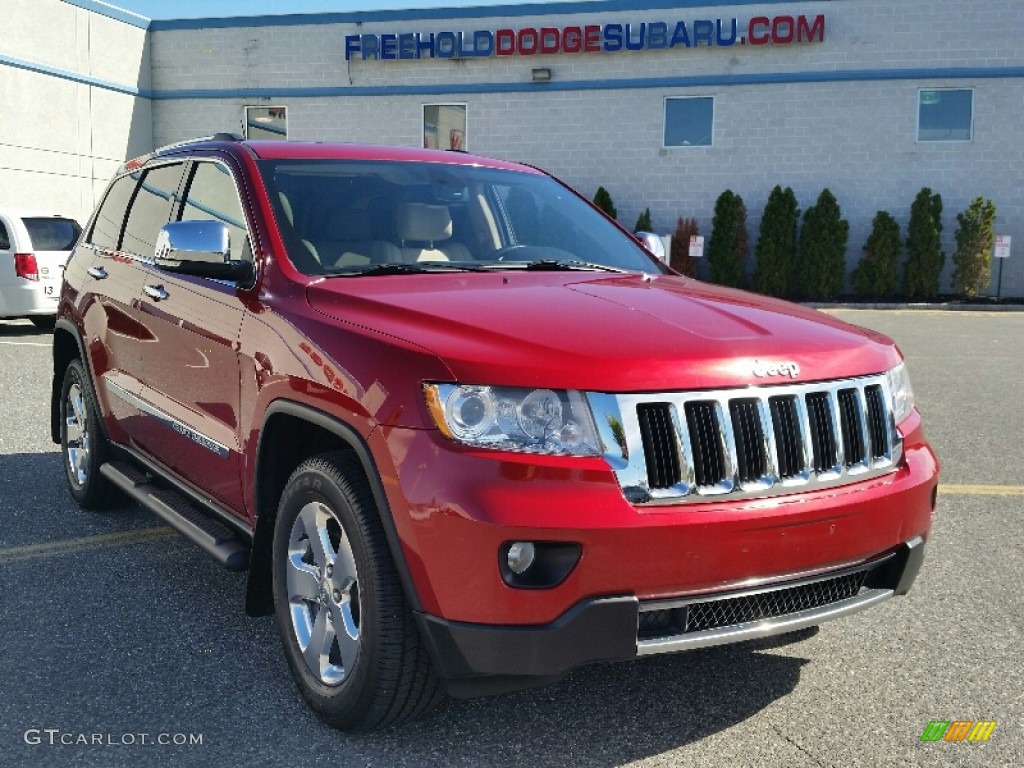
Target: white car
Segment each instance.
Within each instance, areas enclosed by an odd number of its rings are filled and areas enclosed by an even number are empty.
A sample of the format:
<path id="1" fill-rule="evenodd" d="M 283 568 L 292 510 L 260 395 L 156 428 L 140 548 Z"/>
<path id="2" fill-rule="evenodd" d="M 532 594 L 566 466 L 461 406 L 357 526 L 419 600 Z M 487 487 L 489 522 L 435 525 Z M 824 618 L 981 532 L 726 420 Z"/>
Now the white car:
<path id="1" fill-rule="evenodd" d="M 0 207 L 0 318 L 13 318 L 26 317 L 39 327 L 53 327 L 60 294 L 64 266 L 81 232 L 81 226 L 73 219 L 49 212 Z"/>

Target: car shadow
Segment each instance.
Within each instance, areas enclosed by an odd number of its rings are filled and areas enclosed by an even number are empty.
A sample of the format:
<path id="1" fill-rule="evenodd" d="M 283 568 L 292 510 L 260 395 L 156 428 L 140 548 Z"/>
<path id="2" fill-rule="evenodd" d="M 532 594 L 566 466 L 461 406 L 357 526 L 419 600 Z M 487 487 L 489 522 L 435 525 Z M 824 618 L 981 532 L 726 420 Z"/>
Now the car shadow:
<path id="1" fill-rule="evenodd" d="M 373 736 L 346 736 L 370 751 L 382 750 L 409 755 L 417 765 L 539 766 L 544 765 L 618 766 L 685 746 L 722 731 L 753 716 L 794 689 L 806 660 L 795 655 L 763 653 L 764 645 L 744 644 L 581 668 L 556 685 L 515 694 L 470 701 L 451 701 L 437 714 Z M 432 733 L 443 743 L 452 743 L 456 734 L 462 747 L 458 754 L 418 754 Z"/>
<path id="2" fill-rule="evenodd" d="M 14 338 L 26 336 L 45 336 L 48 340 L 53 334 L 53 329 L 42 329 L 37 327 L 28 320 L 20 319 L 0 319 L 0 338 Z"/>

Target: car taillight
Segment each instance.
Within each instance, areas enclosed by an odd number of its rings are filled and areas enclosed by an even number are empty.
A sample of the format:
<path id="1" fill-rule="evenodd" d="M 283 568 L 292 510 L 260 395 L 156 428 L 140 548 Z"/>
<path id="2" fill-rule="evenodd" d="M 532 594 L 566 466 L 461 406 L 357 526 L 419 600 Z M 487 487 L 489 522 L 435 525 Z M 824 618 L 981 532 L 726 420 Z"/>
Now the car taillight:
<path id="1" fill-rule="evenodd" d="M 20 277 L 35 281 L 39 281 L 39 275 L 36 257 L 33 253 L 17 253 L 14 255 L 16 275 Z"/>

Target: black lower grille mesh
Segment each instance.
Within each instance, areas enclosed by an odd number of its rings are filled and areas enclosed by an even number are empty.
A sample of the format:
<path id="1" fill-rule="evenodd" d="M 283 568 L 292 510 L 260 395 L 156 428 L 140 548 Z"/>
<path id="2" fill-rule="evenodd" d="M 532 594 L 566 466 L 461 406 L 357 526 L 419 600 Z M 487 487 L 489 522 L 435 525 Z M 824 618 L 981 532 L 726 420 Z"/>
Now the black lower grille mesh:
<path id="1" fill-rule="evenodd" d="M 782 616 L 804 610 L 820 607 L 855 596 L 863 585 L 867 571 L 860 571 L 813 583 L 750 595 L 690 604 L 687 613 L 685 633 L 697 632 Z"/>

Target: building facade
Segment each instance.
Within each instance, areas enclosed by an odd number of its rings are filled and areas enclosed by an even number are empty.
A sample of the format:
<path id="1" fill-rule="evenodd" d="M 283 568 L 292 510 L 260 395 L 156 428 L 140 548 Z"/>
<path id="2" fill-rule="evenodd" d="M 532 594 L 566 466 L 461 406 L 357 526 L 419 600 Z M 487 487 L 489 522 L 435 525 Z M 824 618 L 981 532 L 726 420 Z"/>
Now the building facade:
<path id="1" fill-rule="evenodd" d="M 1018 0 L 936 3 L 925 0 L 790 0 L 715 2 L 566 2 L 469 8 L 148 22 L 91 0 L 13 0 L 15 22 L 0 30 L 0 86 L 22 120 L 0 126 L 0 202 L 27 205 L 50 201 L 83 218 L 118 161 L 161 145 L 226 129 L 266 138 L 354 141 L 453 148 L 535 164 L 551 171 L 591 198 L 599 185 L 611 192 L 622 223 L 631 227 L 641 211 L 650 207 L 655 231 L 669 234 L 679 216 L 696 218 L 702 234 L 710 234 L 715 199 L 727 188 L 744 197 L 752 245 L 767 196 L 775 184 L 792 187 L 803 210 L 827 187 L 836 196 L 850 225 L 847 269 L 856 265 L 876 211 L 889 211 L 906 231 L 912 199 L 923 186 L 943 195 L 944 290 L 949 288 L 957 216 L 976 195 L 992 199 L 998 207 L 996 231 L 1011 238 L 1011 256 L 1003 262 L 1002 296 L 1024 296 L 1024 196 L 1019 179 L 1024 166 L 1024 57 L 1018 39 L 1024 24 L 1024 5 Z M 999 265 L 994 263 L 991 293 L 995 292 Z"/>

